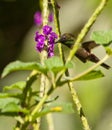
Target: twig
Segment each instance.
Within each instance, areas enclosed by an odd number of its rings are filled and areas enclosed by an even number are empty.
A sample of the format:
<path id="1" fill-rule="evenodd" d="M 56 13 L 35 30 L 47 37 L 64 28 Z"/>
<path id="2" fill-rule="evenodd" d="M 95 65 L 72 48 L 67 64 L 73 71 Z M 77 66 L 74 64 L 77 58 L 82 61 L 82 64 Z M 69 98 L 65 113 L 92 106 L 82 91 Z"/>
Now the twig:
<path id="1" fill-rule="evenodd" d="M 56 4 L 55 0 L 51 0 L 52 5 L 54 13 L 54 20 L 55 24 L 56 32 L 59 37 L 61 36 L 60 26 L 59 21 L 59 10 L 56 5 L 57 3 Z M 64 55 L 61 43 L 59 43 L 58 46 L 60 56 L 63 61 L 64 58 L 65 60 Z"/>
<path id="2" fill-rule="evenodd" d="M 74 56 L 74 55 L 76 52 L 81 42 L 90 29 L 90 28 L 94 23 L 101 12 L 104 8 L 108 1 L 109 0 L 101 0 L 100 4 L 99 5 L 94 12 L 90 18 L 81 31 L 77 38 L 75 42 L 72 50 L 71 50 L 69 55 L 67 59 L 67 62 L 71 61 L 71 60 Z"/>
<path id="3" fill-rule="evenodd" d="M 102 0 L 97 8 L 86 24 L 83 29 L 82 29 L 80 34 L 78 36 L 75 42 L 72 50 L 71 50 L 69 55 L 67 59 L 67 64 L 74 56 L 74 55 L 76 52 L 80 44 L 80 43 L 83 39 L 89 30 L 90 28 L 96 20 L 98 16 L 101 12 L 105 6 L 108 1 L 109 0 Z M 78 113 L 80 116 L 81 120 L 84 130 L 90 130 L 90 129 L 87 119 L 84 114 L 80 101 L 74 88 L 71 82 L 68 83 L 69 87 L 74 103 L 75 105 L 76 103 L 76 106 Z"/>
<path id="4" fill-rule="evenodd" d="M 48 0 L 43 0 L 43 26 L 46 25 L 47 25 L 48 21 L 48 13 L 49 15 L 48 6 Z M 40 92 L 40 97 L 42 97 L 46 96 L 45 93 L 46 93 L 45 90 L 46 92 L 46 87 L 47 81 L 45 75 L 41 74 L 40 85 L 40 90 L 41 94 Z M 44 62 L 47 58 L 47 53 L 44 49 L 41 53 L 40 57 L 41 61 L 41 64 L 44 65 Z M 37 105 L 33 112 L 32 113 L 32 117 L 38 109 L 39 111 L 42 109 L 43 105 L 42 103 L 41 105 L 41 101 L 39 105 L 38 103 Z M 40 123 L 41 118 L 39 118 L 38 117 L 37 122 L 39 122 L 37 125 L 40 126 Z M 38 108 L 39 108 L 41 109 L 39 110 Z"/>
<path id="5" fill-rule="evenodd" d="M 73 101 L 76 106 L 77 110 L 81 120 L 83 127 L 84 130 L 91 130 L 89 126 L 88 121 L 83 111 L 82 106 L 78 97 L 77 93 L 74 88 L 72 83 L 70 82 L 68 82 L 69 87 L 70 91 Z"/>
<path id="6" fill-rule="evenodd" d="M 103 63 L 105 62 L 103 61 L 106 61 L 109 57 L 109 55 L 106 55 L 104 58 L 94 65 L 82 73 L 78 75 L 73 78 L 72 78 L 68 81 L 72 82 L 75 81 L 80 78 L 87 74 L 96 68 Z"/>

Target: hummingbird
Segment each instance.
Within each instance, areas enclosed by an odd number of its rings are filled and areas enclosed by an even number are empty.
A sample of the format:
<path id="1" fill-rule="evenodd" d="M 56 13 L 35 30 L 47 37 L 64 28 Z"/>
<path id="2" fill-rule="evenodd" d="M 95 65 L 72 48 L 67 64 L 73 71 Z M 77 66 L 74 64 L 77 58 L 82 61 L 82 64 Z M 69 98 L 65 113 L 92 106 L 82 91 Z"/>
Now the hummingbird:
<path id="1" fill-rule="evenodd" d="M 83 43 L 82 43 L 80 47 L 78 49 L 75 54 L 76 57 L 84 63 L 87 63 L 85 62 L 90 61 L 96 63 L 100 61 L 100 59 L 92 53 L 91 52 L 92 49 L 100 45 L 98 44 L 94 41 L 88 41 Z M 75 38 L 72 34 L 68 33 L 64 33 L 56 43 L 60 43 L 59 42 L 63 44 L 69 48 L 72 49 L 74 44 Z M 103 63 L 100 65 L 106 69 L 109 69 L 110 67 L 110 66 L 104 63 Z"/>

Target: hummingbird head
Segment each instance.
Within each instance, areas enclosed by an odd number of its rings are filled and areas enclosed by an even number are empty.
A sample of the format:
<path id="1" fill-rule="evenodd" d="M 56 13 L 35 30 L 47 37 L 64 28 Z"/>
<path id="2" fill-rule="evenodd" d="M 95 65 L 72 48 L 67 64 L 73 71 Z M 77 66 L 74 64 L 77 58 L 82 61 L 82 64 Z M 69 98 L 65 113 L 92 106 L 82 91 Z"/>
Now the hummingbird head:
<path id="1" fill-rule="evenodd" d="M 72 34 L 68 33 L 64 33 L 56 43 L 60 43 L 59 42 L 69 47 L 70 49 L 71 47 L 74 43 L 75 38 L 74 37 Z"/>

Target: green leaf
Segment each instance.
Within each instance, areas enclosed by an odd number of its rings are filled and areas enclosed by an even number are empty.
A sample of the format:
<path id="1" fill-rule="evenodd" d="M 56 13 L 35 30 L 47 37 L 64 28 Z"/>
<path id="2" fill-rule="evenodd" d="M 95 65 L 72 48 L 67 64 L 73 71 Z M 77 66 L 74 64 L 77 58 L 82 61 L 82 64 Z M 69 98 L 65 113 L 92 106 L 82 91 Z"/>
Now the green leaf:
<path id="1" fill-rule="evenodd" d="M 14 102 L 12 103 L 18 104 L 20 102 L 19 99 L 11 97 L 7 97 L 9 98 L 0 98 L 0 109 L 2 109 L 8 104 Z"/>
<path id="2" fill-rule="evenodd" d="M 5 91 L 15 89 L 23 90 L 26 85 L 26 82 L 24 81 L 20 81 L 18 82 L 13 84 L 9 86 L 5 86 L 3 90 Z"/>
<path id="3" fill-rule="evenodd" d="M 0 93 L 0 98 L 6 98 L 11 97 L 11 98 L 13 97 L 17 98 L 21 98 L 21 94 L 17 93 L 12 93 L 14 94 L 10 93 Z"/>
<path id="4" fill-rule="evenodd" d="M 104 46 L 106 46 L 110 44 L 111 44 L 112 40 L 112 30 L 108 31 L 96 31 L 91 34 L 91 39 L 95 41 L 96 43 L 101 44 Z"/>
<path id="5" fill-rule="evenodd" d="M 49 72 L 50 71 L 51 71 L 55 73 L 56 74 L 64 69 L 69 68 L 73 67 L 72 66 L 72 64 L 70 62 L 66 65 L 64 65 L 62 60 L 58 57 L 54 56 L 55 57 L 50 58 L 45 61 L 45 65 Z"/>
<path id="6" fill-rule="evenodd" d="M 28 113 L 28 110 L 21 108 L 20 105 L 17 104 L 13 102 L 8 103 L 7 106 L 6 104 L 4 108 L 2 108 L 1 113 L 9 113 L 12 112 L 10 113 L 14 112 L 12 113 L 19 112 Z"/>
<path id="7" fill-rule="evenodd" d="M 99 78 L 104 77 L 104 74 L 99 70 L 94 70 L 81 77 L 76 80 L 89 80 Z"/>
<path id="8" fill-rule="evenodd" d="M 19 112 L 20 110 L 20 106 L 19 106 L 15 103 L 13 102 L 11 102 L 7 104 L 3 107 L 5 108 L 2 108 L 1 112 Z"/>
<path id="9" fill-rule="evenodd" d="M 45 59 L 45 63 L 46 67 L 50 70 L 54 68 L 63 67 L 64 66 L 63 62 L 60 58 L 53 56 L 55 57 L 50 58 L 46 60 Z"/>
<path id="10" fill-rule="evenodd" d="M 49 72 L 50 71 L 51 71 L 55 73 L 56 74 L 65 68 L 63 63 L 61 59 L 57 57 L 54 57 L 50 58 L 46 60 L 45 61 L 45 65 Z"/>
<path id="11" fill-rule="evenodd" d="M 66 65 L 65 63 L 66 68 L 73 68 L 73 64 L 70 60 Z"/>
<path id="12" fill-rule="evenodd" d="M 0 98 L 3 98 L 10 97 L 10 94 L 8 93 L 0 93 Z"/>
<path id="13" fill-rule="evenodd" d="M 17 61 L 13 62 L 7 65 L 3 71 L 2 76 L 3 77 L 4 77 L 10 73 L 15 71 L 22 70 L 37 70 L 37 71 L 45 73 L 46 71 L 46 69 L 40 64 L 36 62 L 31 62 L 25 63 L 20 61 Z"/>

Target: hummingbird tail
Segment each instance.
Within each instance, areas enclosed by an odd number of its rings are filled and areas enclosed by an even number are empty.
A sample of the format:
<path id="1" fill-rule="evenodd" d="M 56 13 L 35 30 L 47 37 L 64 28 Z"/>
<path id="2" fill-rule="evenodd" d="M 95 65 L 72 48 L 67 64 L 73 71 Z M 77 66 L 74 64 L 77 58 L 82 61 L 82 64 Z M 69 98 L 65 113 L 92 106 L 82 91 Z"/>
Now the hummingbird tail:
<path id="1" fill-rule="evenodd" d="M 97 57 L 93 54 L 90 55 L 88 60 L 92 61 L 92 62 L 96 63 L 100 61 L 98 57 Z M 110 66 L 104 63 L 102 63 L 101 66 L 105 68 L 106 69 L 112 68 Z"/>
<path id="2" fill-rule="evenodd" d="M 110 66 L 104 63 L 102 63 L 101 66 L 107 69 L 110 69 Z"/>

